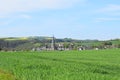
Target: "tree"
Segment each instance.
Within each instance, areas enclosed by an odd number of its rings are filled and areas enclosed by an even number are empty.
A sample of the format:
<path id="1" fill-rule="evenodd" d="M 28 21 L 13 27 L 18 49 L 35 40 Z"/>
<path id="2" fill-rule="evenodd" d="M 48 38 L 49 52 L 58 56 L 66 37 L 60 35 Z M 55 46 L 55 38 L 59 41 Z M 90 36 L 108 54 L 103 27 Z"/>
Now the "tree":
<path id="1" fill-rule="evenodd" d="M 108 46 L 112 45 L 112 42 L 105 42 L 102 44 L 106 45 L 110 45 Z"/>
<path id="2" fill-rule="evenodd" d="M 103 43 L 103 46 L 106 48 L 111 48 L 112 44 L 112 42 L 109 42 L 107 41 Z"/>

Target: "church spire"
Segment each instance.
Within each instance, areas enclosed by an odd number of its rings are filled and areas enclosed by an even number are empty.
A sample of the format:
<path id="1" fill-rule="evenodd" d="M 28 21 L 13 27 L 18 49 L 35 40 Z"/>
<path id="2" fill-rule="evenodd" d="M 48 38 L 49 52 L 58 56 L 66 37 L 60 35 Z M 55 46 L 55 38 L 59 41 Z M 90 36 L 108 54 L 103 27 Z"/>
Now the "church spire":
<path id="1" fill-rule="evenodd" d="M 55 38 L 53 34 L 51 45 L 51 50 L 55 50 Z"/>

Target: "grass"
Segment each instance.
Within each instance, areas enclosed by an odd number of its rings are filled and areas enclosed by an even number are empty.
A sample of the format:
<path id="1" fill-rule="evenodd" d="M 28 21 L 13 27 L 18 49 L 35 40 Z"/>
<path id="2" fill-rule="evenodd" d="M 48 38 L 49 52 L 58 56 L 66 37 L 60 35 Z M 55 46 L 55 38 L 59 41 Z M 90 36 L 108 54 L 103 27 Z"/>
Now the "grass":
<path id="1" fill-rule="evenodd" d="M 15 76 L 11 74 L 11 73 L 3 71 L 4 70 L 0 70 L 0 80 L 18 80 L 14 77 Z"/>
<path id="2" fill-rule="evenodd" d="M 18 80 L 120 80 L 120 51 L 119 49 L 113 50 L 102 50 L 94 51 L 96 50 L 82 51 L 50 51 L 32 52 L 0 52 L 0 70 L 3 70 L 0 72 L 0 76 L 2 73 L 2 75 L 6 74 L 10 75 L 15 79 L 7 79 L 8 80 L 15 80 L 16 77 L 17 79 Z M 5 79 L 1 79 L 0 80 L 7 80 Z M 8 77 L 6 76 L 4 76 L 4 78 Z M 2 72 L 4 71 L 6 71 L 7 72 Z"/>
<path id="3" fill-rule="evenodd" d="M 29 39 L 25 37 L 22 37 L 18 38 L 4 38 L 5 41 L 11 41 L 22 40 L 27 40 Z"/>

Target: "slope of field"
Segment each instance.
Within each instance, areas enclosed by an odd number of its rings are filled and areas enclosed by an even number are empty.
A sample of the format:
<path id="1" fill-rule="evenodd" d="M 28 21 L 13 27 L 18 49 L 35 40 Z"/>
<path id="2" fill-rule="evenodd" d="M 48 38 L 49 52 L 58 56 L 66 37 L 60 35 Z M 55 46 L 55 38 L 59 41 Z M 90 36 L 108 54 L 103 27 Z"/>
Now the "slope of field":
<path id="1" fill-rule="evenodd" d="M 19 80 L 120 80 L 120 51 L 119 49 L 113 50 L 105 50 L 91 51 L 93 50 L 85 51 L 51 51 L 33 52 L 0 52 L 0 70 L 2 70 L 6 71 L 10 73 Z M 1 71 L 0 73 L 1 75 Z"/>

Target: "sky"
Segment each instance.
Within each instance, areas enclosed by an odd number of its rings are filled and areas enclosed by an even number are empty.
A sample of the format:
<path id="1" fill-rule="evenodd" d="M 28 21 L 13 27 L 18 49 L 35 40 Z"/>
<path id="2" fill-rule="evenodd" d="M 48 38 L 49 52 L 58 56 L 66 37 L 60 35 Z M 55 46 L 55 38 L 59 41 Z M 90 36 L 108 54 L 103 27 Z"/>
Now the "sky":
<path id="1" fill-rule="evenodd" d="M 58 38 L 64 38 L 83 39 L 95 39 L 104 40 L 120 38 L 120 0 L 0 0 L 0 37 L 18 37 L 37 36 L 49 36 L 49 37 L 53 35 Z"/>

